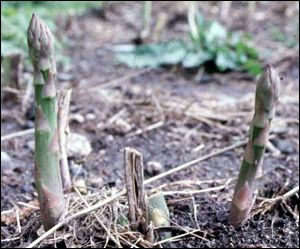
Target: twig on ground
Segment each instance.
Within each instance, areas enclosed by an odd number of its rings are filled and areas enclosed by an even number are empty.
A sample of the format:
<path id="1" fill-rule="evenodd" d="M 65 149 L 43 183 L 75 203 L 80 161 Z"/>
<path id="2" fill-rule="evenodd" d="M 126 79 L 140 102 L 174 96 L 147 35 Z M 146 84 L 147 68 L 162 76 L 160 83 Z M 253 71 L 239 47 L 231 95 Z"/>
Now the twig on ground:
<path id="1" fill-rule="evenodd" d="M 25 130 L 12 133 L 7 135 L 1 136 L 1 142 L 7 140 L 17 137 L 23 136 L 31 134 L 35 133 L 34 132 L 34 128 L 30 129 Z"/>
<path id="2" fill-rule="evenodd" d="M 1 242 L 8 242 L 18 240 L 21 238 L 19 237 L 13 237 L 15 238 L 1 239 Z"/>
<path id="3" fill-rule="evenodd" d="M 14 212 L 14 209 L 9 209 L 11 210 L 6 210 L 1 212 L 1 216 L 4 215 L 10 214 L 10 213 Z M 1 217 L 1 219 L 2 219 L 2 218 Z"/>
<path id="4" fill-rule="evenodd" d="M 5 86 L 7 87 L 4 87 L 0 90 L 3 92 L 13 93 L 14 94 L 18 96 L 18 97 L 22 97 L 23 95 L 22 91 L 11 87 Z"/>
<path id="5" fill-rule="evenodd" d="M 20 217 L 19 212 L 19 206 L 18 208 L 16 204 L 16 218 L 17 222 L 18 232 L 20 234 L 22 230 L 21 229 Z"/>
<path id="6" fill-rule="evenodd" d="M 225 183 L 227 184 L 221 186 L 208 188 L 199 190 L 190 190 L 174 191 L 166 191 L 162 192 L 164 196 L 169 195 L 169 196 L 180 195 L 191 195 L 203 193 L 210 192 L 214 191 L 221 190 L 228 186 L 228 183 Z"/>
<path id="7" fill-rule="evenodd" d="M 193 185 L 200 185 L 206 183 L 222 183 L 227 181 L 231 181 L 237 178 L 221 178 L 223 179 L 218 179 L 200 180 L 183 180 L 167 183 L 165 183 L 157 187 L 157 189 L 161 189 L 160 190 L 166 187 L 176 186 L 179 185 L 183 185 L 189 187 L 191 187 Z"/>
<path id="8" fill-rule="evenodd" d="M 98 129 L 102 131 L 103 130 L 109 126 L 110 125 L 117 121 L 120 117 L 126 113 L 126 108 L 121 109 L 119 112 L 118 112 L 109 118 L 107 122 L 105 123 L 99 123 L 97 126 Z"/>
<path id="9" fill-rule="evenodd" d="M 38 210 L 39 208 L 37 200 L 36 201 L 32 201 L 28 203 L 21 202 L 21 201 L 16 203 L 20 204 L 18 205 L 22 205 L 28 207 L 32 209 L 34 209 Z M 32 205 L 32 204 L 36 204 L 37 205 Z"/>
<path id="10" fill-rule="evenodd" d="M 166 123 L 164 121 L 160 121 L 158 122 L 153 124 L 149 126 L 144 129 L 138 129 L 137 131 L 127 134 L 126 137 L 130 137 L 143 134 L 144 133 L 161 127 Z"/>
<path id="11" fill-rule="evenodd" d="M 180 235 L 169 238 L 158 242 L 153 245 L 155 246 L 159 245 L 176 240 L 189 235 L 194 235 L 196 233 L 201 231 L 200 229 L 196 229 L 196 230 L 191 231 Z M 203 238 L 202 238 L 203 240 L 208 241 L 207 239 Z M 197 236 L 198 238 L 201 236 Z"/>

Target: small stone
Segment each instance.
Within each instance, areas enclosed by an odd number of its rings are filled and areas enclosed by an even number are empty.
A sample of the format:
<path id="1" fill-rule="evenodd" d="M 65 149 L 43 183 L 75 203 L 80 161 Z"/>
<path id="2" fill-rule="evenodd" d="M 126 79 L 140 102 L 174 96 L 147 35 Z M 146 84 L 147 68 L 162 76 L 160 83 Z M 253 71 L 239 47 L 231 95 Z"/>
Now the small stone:
<path id="1" fill-rule="evenodd" d="M 103 158 L 106 152 L 106 150 L 104 149 L 100 149 L 102 150 L 99 150 L 98 154 L 100 158 Z"/>
<path id="2" fill-rule="evenodd" d="M 287 154 L 293 154 L 294 152 L 294 148 L 293 144 L 290 140 L 284 139 L 280 139 L 276 138 L 272 140 L 272 142 L 278 150 L 279 149 L 282 153 Z"/>
<path id="3" fill-rule="evenodd" d="M 86 184 L 84 179 L 78 179 L 74 182 L 74 186 L 78 189 L 80 193 L 85 194 L 87 194 L 87 189 Z"/>
<path id="4" fill-rule="evenodd" d="M 33 121 L 29 120 L 27 120 L 24 126 L 25 129 L 30 129 L 35 127 L 35 125 Z"/>
<path id="5" fill-rule="evenodd" d="M 96 115 L 92 113 L 88 113 L 86 116 L 86 119 L 92 121 L 90 120 L 95 120 L 96 119 Z"/>
<path id="6" fill-rule="evenodd" d="M 104 122 L 100 122 L 95 126 L 99 129 L 103 129 L 105 126 Z"/>
<path id="7" fill-rule="evenodd" d="M 115 125 L 117 129 L 118 130 L 122 132 L 122 133 L 126 133 L 130 131 L 132 128 L 132 127 L 128 122 L 121 118 L 119 118 L 119 119 L 115 121 Z"/>
<path id="8" fill-rule="evenodd" d="M 67 152 L 68 156 L 73 157 L 82 157 L 86 156 L 90 154 L 92 150 L 90 143 L 87 138 L 82 135 L 76 133 L 72 133 L 68 136 L 67 141 Z"/>
<path id="9" fill-rule="evenodd" d="M 2 151 L 1 152 L 1 164 L 4 163 L 10 163 L 11 162 L 11 158 L 6 152 Z"/>
<path id="10" fill-rule="evenodd" d="M 32 140 L 27 142 L 27 146 L 30 150 L 34 152 L 35 148 L 35 142 L 36 141 Z"/>
<path id="11" fill-rule="evenodd" d="M 158 174 L 162 172 L 163 171 L 163 167 L 161 163 L 152 161 L 151 161 L 147 163 L 146 169 L 147 173 L 149 173 L 151 175 Z"/>
<path id="12" fill-rule="evenodd" d="M 24 184 L 21 189 L 22 194 L 23 193 L 25 193 L 29 192 L 30 188 L 30 185 L 28 184 Z"/>
<path id="13" fill-rule="evenodd" d="M 103 179 L 100 177 L 92 177 L 88 179 L 90 180 L 89 181 L 92 187 L 96 188 L 100 188 L 103 184 Z"/>
<path id="14" fill-rule="evenodd" d="M 69 121 L 74 121 L 81 124 L 85 122 L 85 118 L 83 117 L 84 116 L 78 113 L 75 114 L 71 114 L 69 119 L 71 120 Z"/>
<path id="15" fill-rule="evenodd" d="M 108 143 L 108 144 L 114 141 L 114 136 L 112 135 L 108 135 L 105 139 L 106 143 Z"/>

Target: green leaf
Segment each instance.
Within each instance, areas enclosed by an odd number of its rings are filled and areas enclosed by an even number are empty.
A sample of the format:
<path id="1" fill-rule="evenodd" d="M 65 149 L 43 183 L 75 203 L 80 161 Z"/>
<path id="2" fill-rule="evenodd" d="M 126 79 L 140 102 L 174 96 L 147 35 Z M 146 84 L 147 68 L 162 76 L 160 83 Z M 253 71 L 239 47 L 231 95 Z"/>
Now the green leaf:
<path id="1" fill-rule="evenodd" d="M 205 29 L 206 22 L 201 12 L 200 11 L 196 11 L 195 17 L 196 25 L 197 25 L 199 30 L 203 29 L 204 27 Z"/>
<path id="2" fill-rule="evenodd" d="M 212 59 L 213 58 L 211 54 L 204 51 L 203 51 L 197 50 L 199 51 L 192 51 L 188 52 L 185 58 L 183 59 L 182 64 L 184 68 L 192 68 L 197 67 Z"/>
<path id="3" fill-rule="evenodd" d="M 181 41 L 170 41 L 172 42 L 154 44 L 142 45 L 137 47 L 131 52 L 122 52 L 117 54 L 116 57 L 117 61 L 125 64 L 130 67 L 135 67 L 139 68 L 146 67 L 156 68 L 162 65 L 174 65 L 180 63 L 185 56 L 186 55 L 187 47 L 185 43 Z"/>
<path id="4" fill-rule="evenodd" d="M 247 56 L 253 58 L 258 58 L 258 54 L 256 50 L 252 47 L 249 46 L 241 41 L 237 43 L 235 49 L 236 47 L 236 50 L 238 54 L 238 56 L 246 55 Z"/>
<path id="5" fill-rule="evenodd" d="M 257 60 L 248 60 L 248 62 L 247 60 L 243 66 L 244 68 L 245 69 L 251 74 L 255 76 L 256 75 L 260 75 L 262 72 L 262 68 L 260 64 Z"/>
<path id="6" fill-rule="evenodd" d="M 238 68 L 237 59 L 236 53 L 226 49 L 225 49 L 218 51 L 215 62 L 217 67 L 220 71 L 233 70 Z"/>
<path id="7" fill-rule="evenodd" d="M 208 26 L 206 30 L 202 30 L 203 36 L 205 39 L 205 45 L 208 49 L 209 50 L 213 52 L 214 51 L 219 47 L 224 46 L 222 45 L 226 42 L 227 36 L 227 30 L 217 22 L 211 22 Z"/>

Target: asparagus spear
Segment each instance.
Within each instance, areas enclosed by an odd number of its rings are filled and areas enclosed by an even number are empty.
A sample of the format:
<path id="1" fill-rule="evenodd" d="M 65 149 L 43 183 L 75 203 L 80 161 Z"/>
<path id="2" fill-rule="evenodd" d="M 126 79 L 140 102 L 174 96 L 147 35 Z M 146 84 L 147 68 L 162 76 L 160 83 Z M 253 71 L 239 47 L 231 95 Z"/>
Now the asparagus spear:
<path id="1" fill-rule="evenodd" d="M 255 106 L 255 111 L 252 123 L 251 124 L 249 132 L 249 139 L 245 150 L 242 164 L 235 189 L 231 206 L 229 218 L 229 222 L 233 225 L 239 224 L 247 219 L 251 210 L 257 177 L 262 168 L 264 152 L 267 145 L 271 122 L 275 115 L 275 106 L 279 99 L 280 79 L 278 75 L 270 64 L 264 71 L 258 82 L 256 87 Z"/>
<path id="2" fill-rule="evenodd" d="M 57 223 L 64 210 L 64 199 L 59 164 L 59 149 L 57 127 L 57 114 L 56 91 L 55 86 L 56 68 L 54 54 L 53 36 L 46 24 L 35 14 L 33 14 L 28 30 L 27 34 L 29 54 L 34 68 L 35 107 L 35 150 L 34 175 L 36 186 L 38 193 L 40 207 L 42 219 L 45 230 L 48 230 Z"/>

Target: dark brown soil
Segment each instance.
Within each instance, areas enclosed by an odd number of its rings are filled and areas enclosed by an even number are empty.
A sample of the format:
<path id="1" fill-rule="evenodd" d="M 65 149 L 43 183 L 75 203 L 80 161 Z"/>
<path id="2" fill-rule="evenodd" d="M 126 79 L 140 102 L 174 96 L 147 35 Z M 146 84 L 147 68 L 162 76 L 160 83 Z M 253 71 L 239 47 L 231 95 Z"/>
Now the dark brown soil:
<path id="1" fill-rule="evenodd" d="M 58 88 L 73 87 L 71 114 L 80 114 L 86 119 L 82 124 L 71 118 L 70 125 L 71 130 L 88 137 L 94 150 L 87 158 L 71 157 L 69 163 L 75 162 L 83 167 L 78 176 L 85 179 L 88 189 L 93 192 L 103 187 L 120 189 L 124 186 L 123 157 L 123 149 L 128 146 L 136 149 L 143 154 L 145 163 L 145 178 L 156 175 L 147 168 L 147 163 L 151 161 L 159 162 L 162 166 L 162 172 L 246 138 L 249 124 L 251 120 L 256 80 L 245 73 L 211 74 L 204 74 L 207 83 L 196 82 L 194 75 L 177 68 L 149 70 L 115 84 L 113 80 L 139 71 L 115 64 L 111 47 L 116 44 L 129 44 L 136 37 L 141 26 L 139 22 L 140 4 L 136 2 L 126 2 L 109 6 L 105 13 L 105 19 L 101 19 L 94 11 L 74 19 L 71 27 L 67 32 L 75 47 L 67 50 L 66 54 L 71 57 L 71 65 L 60 69 L 61 75 L 58 79 Z M 278 202 L 265 212 L 261 211 L 240 227 L 234 229 L 226 222 L 235 181 L 231 181 L 220 190 L 190 195 L 175 194 L 166 196 L 173 228 L 170 228 L 173 236 L 184 234 L 184 228 L 200 229 L 196 236 L 190 235 L 162 246 L 174 248 L 223 247 L 280 247 L 299 248 L 299 194 L 294 195 L 285 202 Z M 297 55 L 281 63 L 279 59 L 275 64 L 283 78 L 281 101 L 277 109 L 277 117 L 273 123 L 272 140 L 288 141 L 290 146 L 289 150 L 280 149 L 282 153 L 276 156 L 268 149 L 265 157 L 263 175 L 258 185 L 258 191 L 254 211 L 258 209 L 262 198 L 274 198 L 284 194 L 299 184 L 299 85 L 299 57 Z M 33 177 L 33 152 L 29 145 L 34 136 L 28 135 L 1 142 L 1 151 L 7 152 L 11 158 L 10 162 L 1 163 L 1 211 L 9 210 L 15 207 L 20 201 L 26 203 L 36 199 Z M 241 161 L 243 149 L 236 149 L 160 180 L 147 187 L 148 191 L 163 184 L 183 180 L 201 181 L 212 180 L 211 182 L 197 185 L 197 190 L 220 186 L 218 179 L 228 179 L 237 176 Z M 16 223 L 5 225 L 1 218 L 1 247 L 24 247 L 38 237 L 37 231 L 41 225 L 37 211 L 21 220 L 22 232 L 17 239 L 13 239 L 17 231 Z M 19 104 L 8 100 L 1 104 L 1 136 L 33 126 L 33 118 L 29 110 L 24 121 Z M 275 11 L 280 5 L 272 4 L 274 14 L 267 24 L 251 19 L 252 23 L 246 27 L 238 27 L 238 23 L 243 23 L 238 13 L 232 18 L 241 21 L 227 25 L 235 29 L 244 29 L 260 38 L 269 35 L 264 32 L 269 26 L 278 25 L 283 29 L 290 23 L 284 15 Z M 154 2 L 154 18 L 162 11 L 179 18 L 169 23 L 164 39 L 183 36 L 181 29 L 186 16 L 178 5 L 167 2 Z M 109 118 L 123 110 L 124 114 L 120 117 L 132 127 L 129 131 L 115 124 L 108 123 Z M 145 128 L 162 120 L 164 125 L 151 131 L 145 131 L 140 135 L 128 136 L 137 130 Z M 203 12 L 212 19 L 214 15 L 203 5 Z M 163 190 L 181 191 L 184 186 L 179 186 Z M 243 6 L 238 3 L 232 6 L 239 12 Z M 268 39 L 261 47 L 272 48 Z M 106 83 L 113 85 L 104 88 L 96 87 Z M 71 168 L 72 177 L 76 175 L 76 168 Z M 201 143 L 203 147 L 200 151 L 195 150 Z M 103 246 L 104 242 L 98 241 L 97 247 Z M 207 113 L 221 117 L 207 117 Z M 264 11 L 264 6 L 259 6 L 259 11 Z M 104 124 L 100 129 L 99 123 Z"/>

